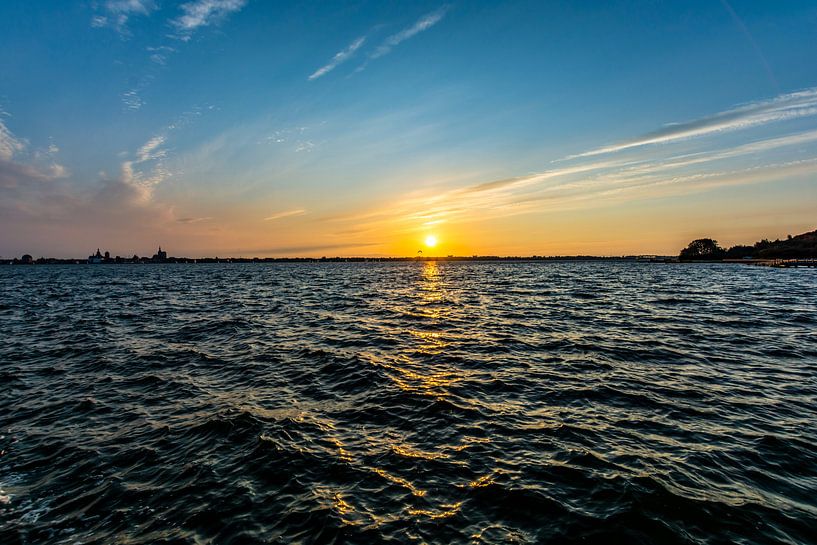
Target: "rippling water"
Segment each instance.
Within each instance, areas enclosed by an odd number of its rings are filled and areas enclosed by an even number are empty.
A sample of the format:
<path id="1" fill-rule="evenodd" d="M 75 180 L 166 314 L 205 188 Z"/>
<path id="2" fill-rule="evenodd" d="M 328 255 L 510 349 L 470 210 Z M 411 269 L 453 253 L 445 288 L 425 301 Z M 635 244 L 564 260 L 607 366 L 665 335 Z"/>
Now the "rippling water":
<path id="1" fill-rule="evenodd" d="M 816 543 L 817 534 L 817 275 L 814 271 L 711 265 L 677 266 L 625 263 L 284 264 L 0 267 L 0 543 L 19 543 L 606 543 Z"/>

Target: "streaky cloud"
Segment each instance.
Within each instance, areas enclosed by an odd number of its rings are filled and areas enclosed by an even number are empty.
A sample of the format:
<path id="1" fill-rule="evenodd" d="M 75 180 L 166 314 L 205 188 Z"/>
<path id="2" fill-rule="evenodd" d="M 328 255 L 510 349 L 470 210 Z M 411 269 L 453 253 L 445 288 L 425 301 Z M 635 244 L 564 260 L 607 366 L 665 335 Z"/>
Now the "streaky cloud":
<path id="1" fill-rule="evenodd" d="M 622 202 L 668 196 L 678 196 L 725 186 L 735 186 L 781 180 L 789 176 L 807 176 L 817 173 L 817 129 L 801 127 L 795 132 L 771 134 L 758 140 L 738 142 L 725 136 L 724 132 L 780 121 L 780 131 L 802 117 L 817 115 L 817 89 L 810 89 L 744 105 L 688 123 L 663 127 L 647 135 L 607 149 L 597 149 L 560 159 L 548 170 L 476 183 L 462 187 L 441 187 L 407 195 L 390 203 L 354 213 L 323 219 L 352 224 L 352 228 L 374 233 L 391 229 L 397 232 L 416 232 L 438 222 L 465 222 L 529 214 L 593 208 Z M 669 143 L 689 139 L 689 144 L 681 149 L 673 146 L 647 147 L 649 143 Z M 596 157 L 631 148 L 634 153 Z M 708 140 L 692 138 L 711 134 Z"/>
<path id="2" fill-rule="evenodd" d="M 723 132 L 739 130 L 787 120 L 817 115 L 817 87 L 801 91 L 780 95 L 772 99 L 758 101 L 718 113 L 714 115 L 686 122 L 671 124 L 638 138 L 620 143 L 602 147 L 567 157 L 561 160 L 568 160 L 618 152 L 647 145 L 662 144 Z"/>
<path id="3" fill-rule="evenodd" d="M 292 210 L 284 211 L 276 213 L 270 216 L 263 218 L 264 221 L 272 221 L 281 219 L 285 218 L 298 216 L 306 214 L 306 209 L 294 209 Z"/>
<path id="4" fill-rule="evenodd" d="M 368 60 L 374 60 L 384 56 L 390 53 L 394 47 L 424 31 L 429 29 L 441 21 L 449 10 L 450 5 L 444 5 L 436 10 L 424 15 L 411 26 L 404 29 L 399 32 L 388 37 L 368 56 Z M 358 67 L 355 71 L 359 72 L 365 69 L 369 61 Z"/>
<path id="5" fill-rule="evenodd" d="M 542 182 L 550 179 L 554 179 L 568 175 L 581 173 L 608 168 L 626 166 L 634 163 L 634 161 L 619 161 L 605 161 L 592 163 L 582 164 L 530 174 L 523 176 L 508 178 L 482 183 L 462 189 L 460 192 L 465 194 L 487 192 L 527 186 Z"/>
<path id="6" fill-rule="evenodd" d="M 352 58 L 358 49 L 364 44 L 367 37 L 363 36 L 356 39 L 344 49 L 334 55 L 330 62 L 318 69 L 308 77 L 310 81 L 321 77 L 328 73 L 341 64 Z"/>
<path id="7" fill-rule="evenodd" d="M 268 248 L 258 248 L 239 250 L 239 253 L 244 254 L 258 253 L 261 254 L 283 254 L 332 250 L 340 250 L 345 248 L 360 247 L 366 247 L 375 246 L 379 244 L 374 242 L 349 242 L 351 243 L 335 244 L 301 245 L 284 246 Z"/>

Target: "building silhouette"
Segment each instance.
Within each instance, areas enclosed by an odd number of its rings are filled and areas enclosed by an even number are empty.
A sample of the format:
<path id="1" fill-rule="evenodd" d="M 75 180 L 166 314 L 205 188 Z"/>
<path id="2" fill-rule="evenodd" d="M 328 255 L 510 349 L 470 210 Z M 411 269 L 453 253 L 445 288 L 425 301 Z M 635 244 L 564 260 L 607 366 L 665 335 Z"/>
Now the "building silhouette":
<path id="1" fill-rule="evenodd" d="M 95 254 L 92 255 L 88 257 L 88 264 L 101 264 L 103 261 L 103 256 L 101 253 L 99 248 L 98 248 Z"/>
<path id="2" fill-rule="evenodd" d="M 167 252 L 162 250 L 161 246 L 159 246 L 157 253 L 153 255 L 152 260 L 155 261 L 162 262 L 167 260 Z"/>

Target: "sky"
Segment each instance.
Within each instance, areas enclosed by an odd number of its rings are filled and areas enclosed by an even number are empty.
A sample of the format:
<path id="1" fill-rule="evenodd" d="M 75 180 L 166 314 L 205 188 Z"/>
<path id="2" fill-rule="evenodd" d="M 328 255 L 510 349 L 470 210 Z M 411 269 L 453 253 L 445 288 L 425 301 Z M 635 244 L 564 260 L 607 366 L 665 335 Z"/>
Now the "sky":
<path id="1" fill-rule="evenodd" d="M 99 247 L 116 255 L 152 255 L 159 245 L 175 256 L 375 256 L 462 255 L 675 254 L 693 238 L 713 237 L 726 246 L 817 229 L 817 4 L 811 1 L 534 1 L 502 2 L 189 0 L 10 1 L 0 2 L 0 256 L 84 257 Z"/>

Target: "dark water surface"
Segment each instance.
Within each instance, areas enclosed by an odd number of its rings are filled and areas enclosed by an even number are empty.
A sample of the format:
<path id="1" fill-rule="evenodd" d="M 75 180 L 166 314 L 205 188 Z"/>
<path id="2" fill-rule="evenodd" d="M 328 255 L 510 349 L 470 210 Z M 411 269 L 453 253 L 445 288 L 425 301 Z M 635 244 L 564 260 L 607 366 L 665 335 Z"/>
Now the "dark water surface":
<path id="1" fill-rule="evenodd" d="M 335 264 L 0 267 L 0 543 L 236 544 L 241 543 L 698 543 L 817 543 L 817 271 L 710 265 L 681 266 L 626 263 L 461 263 Z"/>

